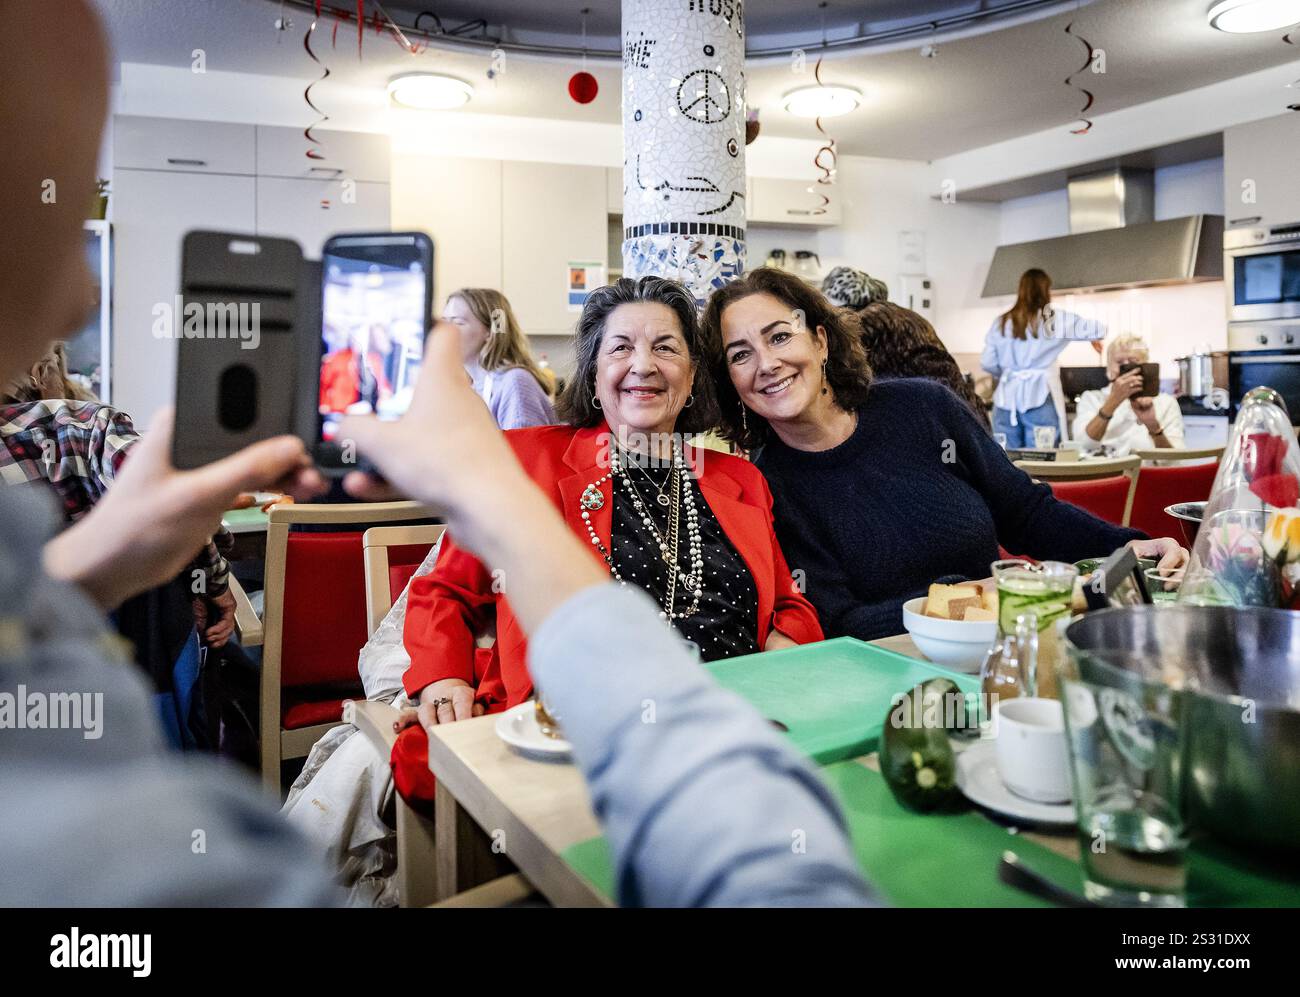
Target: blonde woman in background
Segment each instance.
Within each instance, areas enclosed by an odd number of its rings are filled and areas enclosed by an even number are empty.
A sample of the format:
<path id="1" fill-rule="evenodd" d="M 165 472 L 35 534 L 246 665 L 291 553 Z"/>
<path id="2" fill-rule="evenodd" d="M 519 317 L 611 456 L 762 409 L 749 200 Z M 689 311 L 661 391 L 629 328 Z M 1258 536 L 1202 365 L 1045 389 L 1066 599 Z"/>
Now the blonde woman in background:
<path id="1" fill-rule="evenodd" d="M 549 386 L 542 370 L 535 360 L 507 298 L 496 289 L 462 288 L 450 294 L 443 309 L 443 319 L 454 325 L 460 333 L 463 363 L 473 382 L 474 389 L 485 401 L 501 429 L 505 430 L 554 424 L 556 420 L 549 396 Z"/>
<path id="2" fill-rule="evenodd" d="M 1172 395 L 1161 393 L 1153 397 L 1139 395 L 1144 381 L 1140 369 L 1121 374 L 1120 368 L 1127 363 L 1143 364 L 1149 362 L 1149 348 L 1141 336 L 1125 333 L 1111 342 L 1106 353 L 1109 388 L 1086 391 L 1078 398 L 1073 428 L 1073 438 L 1086 447 L 1110 446 L 1118 453 L 1128 453 L 1138 449 L 1180 448 L 1184 446 L 1184 427 L 1178 402 Z"/>

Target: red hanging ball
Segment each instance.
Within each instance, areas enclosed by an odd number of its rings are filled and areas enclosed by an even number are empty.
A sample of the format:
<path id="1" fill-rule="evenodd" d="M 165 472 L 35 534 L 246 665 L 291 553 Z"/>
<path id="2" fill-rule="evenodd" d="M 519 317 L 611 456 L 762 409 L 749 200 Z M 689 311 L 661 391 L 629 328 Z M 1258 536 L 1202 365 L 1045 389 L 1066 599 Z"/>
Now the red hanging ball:
<path id="1" fill-rule="evenodd" d="M 587 104 L 594 100 L 598 91 L 598 82 L 593 75 L 584 71 L 573 74 L 568 83 L 568 91 L 571 98 L 579 104 Z"/>

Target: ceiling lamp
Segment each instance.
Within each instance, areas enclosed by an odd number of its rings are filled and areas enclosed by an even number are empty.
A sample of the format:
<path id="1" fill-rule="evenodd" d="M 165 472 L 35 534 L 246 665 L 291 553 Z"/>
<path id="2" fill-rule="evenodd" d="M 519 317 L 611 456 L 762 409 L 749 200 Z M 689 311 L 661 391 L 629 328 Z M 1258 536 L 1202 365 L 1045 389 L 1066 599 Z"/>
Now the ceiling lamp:
<path id="1" fill-rule="evenodd" d="M 422 72 L 400 74 L 389 81 L 387 91 L 392 101 L 405 107 L 423 110 L 446 110 L 461 107 L 469 101 L 473 94 L 473 87 L 464 81 L 448 76 Z"/>
<path id="2" fill-rule="evenodd" d="M 782 102 L 786 111 L 799 116 L 813 118 L 819 117 L 826 118 L 847 114 L 858 107 L 862 99 L 862 93 L 854 88 L 836 85 L 828 86 L 811 86 L 799 88 L 785 95 Z"/>
<path id="3" fill-rule="evenodd" d="M 1207 16 L 1210 25 L 1219 30 L 1231 33 L 1249 33 L 1275 30 L 1300 22 L 1300 0 L 1219 0 L 1209 10 Z"/>

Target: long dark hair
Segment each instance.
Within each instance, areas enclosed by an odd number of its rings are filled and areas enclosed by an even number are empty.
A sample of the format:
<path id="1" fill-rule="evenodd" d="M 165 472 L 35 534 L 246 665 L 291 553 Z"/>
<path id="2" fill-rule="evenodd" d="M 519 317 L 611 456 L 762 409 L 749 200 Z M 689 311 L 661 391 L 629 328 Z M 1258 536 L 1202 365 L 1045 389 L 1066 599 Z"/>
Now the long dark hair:
<path id="1" fill-rule="evenodd" d="M 1024 340 L 1030 335 L 1038 336 L 1036 321 L 1050 304 L 1051 298 L 1051 278 L 1045 271 L 1037 268 L 1030 268 L 1022 274 L 1019 282 L 1017 299 L 1012 308 L 1000 316 L 1000 323 L 1005 335 L 1007 321 L 1011 322 L 1011 333 L 1014 338 Z"/>
<path id="2" fill-rule="evenodd" d="M 927 378 L 944 384 L 966 402 L 986 429 L 990 428 L 988 416 L 982 401 L 929 321 L 917 312 L 888 301 L 876 301 L 857 311 L 863 334 L 863 344 L 874 375 L 879 378 Z"/>
<path id="3" fill-rule="evenodd" d="M 770 439 L 771 429 L 766 420 L 752 411 L 746 410 L 731 380 L 725 355 L 721 318 L 727 307 L 748 296 L 764 293 L 772 296 L 794 311 L 800 312 L 807 330 L 825 329 L 828 349 L 826 378 L 836 404 L 846 410 L 856 409 L 865 402 L 873 376 L 861 340 L 860 326 L 851 312 L 837 308 L 818 290 L 794 275 L 766 266 L 750 272 L 715 291 L 708 301 L 701 321 L 705 348 L 721 411 L 720 435 L 748 452 Z"/>
<path id="4" fill-rule="evenodd" d="M 691 393 L 695 400 L 678 415 L 675 432 L 689 435 L 709 431 L 717 425 L 719 414 L 713 383 L 702 355 L 701 334 L 693 295 L 682 284 L 666 278 L 645 276 L 638 279 L 622 278 L 587 295 L 575 332 L 576 367 L 573 376 L 556 402 L 558 416 L 571 426 L 582 428 L 600 425 L 605 416 L 594 404 L 598 352 L 609 316 L 620 305 L 638 303 L 660 303 L 671 309 L 678 319 L 688 352 L 695 368 Z"/>

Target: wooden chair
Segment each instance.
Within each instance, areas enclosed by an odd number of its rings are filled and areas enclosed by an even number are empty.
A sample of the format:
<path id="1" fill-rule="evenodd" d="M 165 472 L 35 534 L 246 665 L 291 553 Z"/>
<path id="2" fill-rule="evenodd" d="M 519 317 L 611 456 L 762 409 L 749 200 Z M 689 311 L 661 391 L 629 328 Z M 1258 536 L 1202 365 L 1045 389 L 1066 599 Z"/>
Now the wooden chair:
<path id="1" fill-rule="evenodd" d="M 506 875 L 449 899 L 455 876 L 440 875 L 435 823 L 409 807 L 399 794 L 395 794 L 397 885 L 400 907 L 420 907 L 434 904 L 456 906 L 502 906 L 523 901 L 536 892 L 519 874 Z M 439 541 L 446 527 L 442 525 L 378 527 L 366 531 L 362 539 L 365 567 L 368 634 L 373 634 L 432 546 Z M 343 715 L 345 721 L 354 724 L 384 758 L 390 757 L 397 735 L 391 726 L 399 714 L 396 708 L 384 703 L 362 700 L 345 703 Z M 485 635 L 478 642 L 488 647 L 493 638 Z M 452 827 L 453 836 L 464 836 L 463 829 Z M 402 553 L 401 564 L 394 562 L 393 554 Z"/>
<path id="2" fill-rule="evenodd" d="M 1141 466 L 1141 457 L 1133 455 L 1119 458 L 1062 462 L 1024 460 L 1015 462 L 1016 466 L 1038 480 L 1048 484 L 1058 498 L 1076 505 L 1108 521 L 1124 526 L 1129 524 Z"/>
<path id="3" fill-rule="evenodd" d="M 1170 466 L 1144 466 L 1140 475 L 1131 518 L 1132 526 L 1152 537 L 1172 537 L 1186 541 L 1182 522 L 1167 514 L 1164 509 L 1176 503 L 1208 500 L 1220 465 L 1218 459 L 1206 462 L 1187 462 Z"/>
<path id="4" fill-rule="evenodd" d="M 1212 459 L 1220 459 L 1225 449 L 1223 446 L 1199 449 L 1173 448 L 1141 449 L 1132 451 L 1132 455 L 1138 456 L 1143 462 L 1154 461 L 1164 464 L 1173 464 Z"/>
<path id="5" fill-rule="evenodd" d="M 260 690 L 260 731 L 263 783 L 271 792 L 280 793 L 282 760 L 304 757 L 319 738 L 342 721 L 343 702 L 358 695 L 357 655 L 366 638 L 366 608 L 361 529 L 374 523 L 391 523 L 432 518 L 429 510 L 415 502 L 345 504 L 290 504 L 275 506 L 269 511 L 266 556 L 264 613 L 259 621 L 242 589 L 235 583 L 236 621 L 241 643 L 263 647 Z M 291 532 L 295 525 L 327 526 L 332 532 Z"/>

